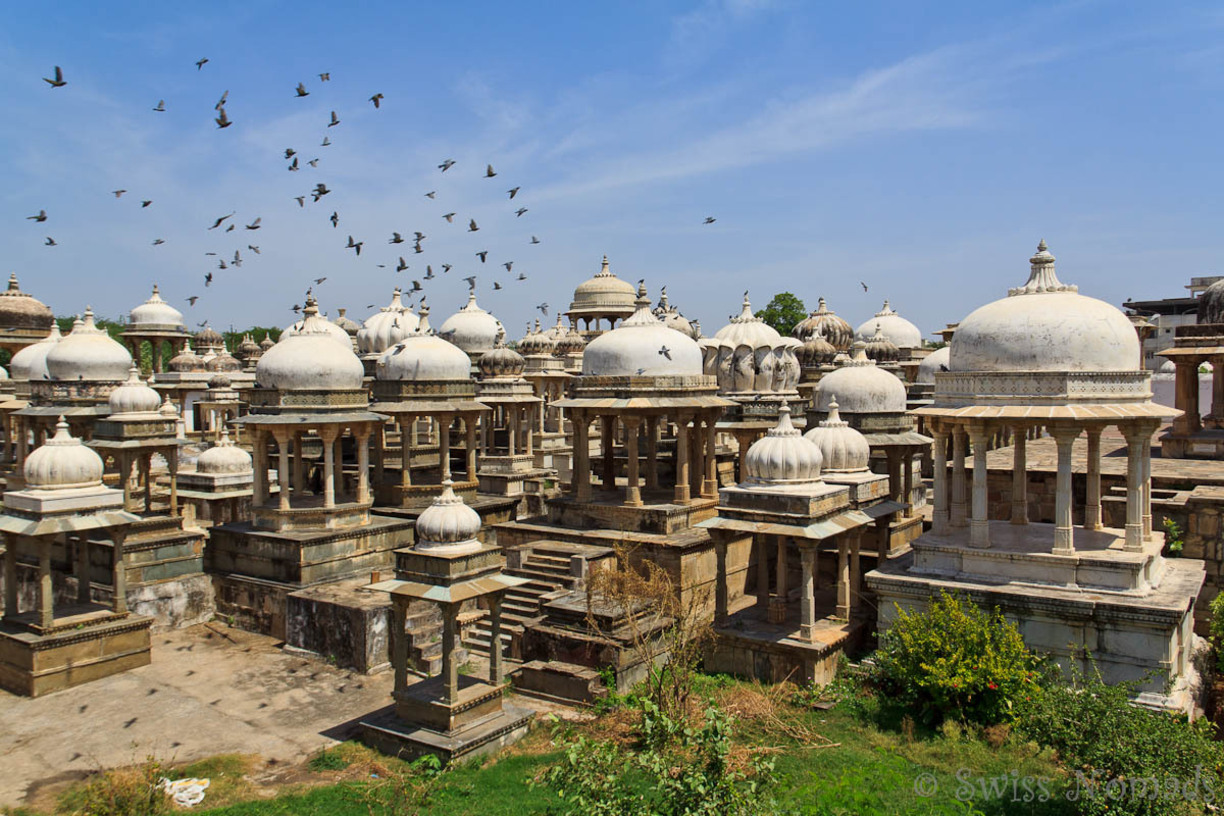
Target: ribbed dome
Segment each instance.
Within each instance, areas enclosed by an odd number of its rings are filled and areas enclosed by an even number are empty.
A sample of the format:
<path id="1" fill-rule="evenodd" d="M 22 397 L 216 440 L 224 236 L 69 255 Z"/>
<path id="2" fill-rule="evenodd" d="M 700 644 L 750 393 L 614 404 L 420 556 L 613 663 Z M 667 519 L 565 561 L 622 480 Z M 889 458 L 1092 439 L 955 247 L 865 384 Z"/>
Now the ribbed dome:
<path id="1" fill-rule="evenodd" d="M 223 427 L 221 440 L 214 446 L 203 452 L 197 460 L 197 472 L 205 474 L 224 474 L 245 473 L 253 471 L 252 457 L 240 447 L 233 445 L 228 435 L 228 429 Z"/>
<path id="2" fill-rule="evenodd" d="M 469 507 L 453 491 L 450 479 L 443 481 L 443 492 L 418 518 L 415 525 L 415 542 L 414 549 L 449 555 L 478 551 L 482 546 L 477 537 L 482 527 L 481 519 L 477 512 Z"/>
<path id="3" fill-rule="evenodd" d="M 71 489 L 101 486 L 104 469 L 103 461 L 96 452 L 82 444 L 80 440 L 71 436 L 67 422 L 62 416 L 57 423 L 55 436 L 31 453 L 26 459 L 23 471 L 27 489 L 38 490 Z"/>
<path id="4" fill-rule="evenodd" d="M 186 342 L 182 351 L 167 362 L 167 367 L 173 372 L 183 373 L 205 371 L 206 364 L 202 357 L 195 354 L 190 342 Z"/>
<path id="5" fill-rule="evenodd" d="M 205 369 L 214 372 L 227 372 L 240 371 L 242 368 L 242 363 L 227 351 L 222 350 L 206 362 Z"/>
<path id="6" fill-rule="evenodd" d="M 605 254 L 602 261 L 601 272 L 579 285 L 575 290 L 569 311 L 595 314 L 601 312 L 627 312 L 634 309 L 636 294 L 633 285 L 620 279 L 610 272 L 608 259 Z"/>
<path id="7" fill-rule="evenodd" d="M 385 352 L 377 360 L 375 374 L 376 379 L 386 381 L 466 381 L 471 379 L 471 360 L 462 349 L 433 332 L 428 323 L 429 308 L 422 305 L 418 329 Z"/>
<path id="8" fill-rule="evenodd" d="M 778 346 L 781 336 L 775 329 L 753 314 L 747 292 L 744 293 L 741 315 L 732 318 L 729 324 L 718 330 L 714 336 L 716 339 L 726 341 L 734 346 L 745 345 L 754 348 Z"/>
<path id="9" fill-rule="evenodd" d="M 300 390 L 356 390 L 362 387 L 364 372 L 360 359 L 354 354 L 347 333 L 318 314 L 317 303 L 309 298 L 304 312 L 305 316 L 296 333 L 286 333 L 278 343 L 260 357 L 256 367 L 256 380 L 260 387 L 283 391 Z M 338 343 L 334 331 L 344 335 L 344 344 Z"/>
<path id="10" fill-rule="evenodd" d="M 16 352 L 12 357 L 10 363 L 10 372 L 12 379 L 22 381 L 36 380 L 40 381 L 50 379 L 46 364 L 46 358 L 51 349 L 62 339 L 58 324 L 53 322 L 49 334 L 43 339 Z"/>
<path id="11" fill-rule="evenodd" d="M 825 473 L 841 473 L 862 472 L 868 469 L 870 457 L 870 445 L 862 434 L 840 418 L 839 407 L 834 395 L 830 394 L 828 417 L 806 433 L 805 438 L 814 443 L 820 448 L 823 460 L 823 469 Z"/>
<path id="12" fill-rule="evenodd" d="M 351 351 L 353 347 L 353 340 L 343 328 L 321 317 L 319 322 L 312 327 L 311 333 L 316 334 L 323 333 Z M 306 320 L 306 310 L 303 309 L 303 319 L 296 322 L 285 328 L 281 334 L 278 343 L 284 341 L 288 338 L 303 333 Z M 316 316 L 318 313 L 318 304 L 313 295 L 307 298 L 307 309 L 313 302 Z"/>
<path id="13" fill-rule="evenodd" d="M 576 354 L 582 353 L 586 346 L 586 339 L 572 325 L 564 336 L 557 343 L 554 352 L 555 355 Z"/>
<path id="14" fill-rule="evenodd" d="M 129 368 L 128 379 L 121 385 L 112 391 L 108 399 L 110 415 L 141 413 L 156 413 L 160 408 L 163 398 L 140 378 L 138 369 L 134 365 Z"/>
<path id="15" fill-rule="evenodd" d="M 338 317 L 332 322 L 347 332 L 351 337 L 355 337 L 357 333 L 362 327 L 362 325 L 351 319 L 346 316 L 347 308 L 338 308 Z"/>
<path id="16" fill-rule="evenodd" d="M 265 352 L 274 346 L 275 342 L 270 335 L 265 335 L 264 339 L 259 343 L 259 346 L 262 351 Z"/>
<path id="17" fill-rule="evenodd" d="M 950 343 L 949 370 L 958 372 L 1045 371 L 1075 372 L 1136 371 L 1139 363 L 1139 341 L 1134 327 L 1122 311 L 1106 302 L 1078 294 L 1076 287 L 1059 283 L 1055 273 L 1054 260 L 1043 240 L 1031 260 L 1030 278 L 1024 286 L 1010 291 L 1008 296 L 978 308 L 960 323 Z"/>
<path id="18" fill-rule="evenodd" d="M 807 368 L 812 368 L 831 363 L 837 353 L 837 349 L 819 333 L 813 333 L 807 339 L 803 341 L 801 347 L 795 351 L 802 367 Z"/>
<path id="19" fill-rule="evenodd" d="M 900 356 L 900 349 L 885 336 L 881 326 L 877 325 L 875 332 L 866 342 L 865 353 L 869 358 L 878 362 L 896 362 Z"/>
<path id="20" fill-rule="evenodd" d="M 852 358 L 847 364 L 828 373 L 819 381 L 815 393 L 815 410 L 826 413 L 835 393 L 842 410 L 852 414 L 893 413 L 905 413 L 907 394 L 904 385 L 897 376 L 879 367 L 865 356 L 865 344 L 859 340 L 853 344 Z"/>
<path id="21" fill-rule="evenodd" d="M 123 382 L 127 377 L 127 373 L 133 361 L 127 349 L 111 338 L 106 331 L 95 326 L 92 309 L 87 307 L 83 321 L 75 325 L 72 332 L 52 348 L 47 354 L 46 363 L 51 378 L 61 381 Z"/>
<path id="22" fill-rule="evenodd" d="M 480 354 L 493 348 L 498 332 L 502 327 L 500 321 L 477 304 L 474 290 L 469 292 L 468 302 L 459 311 L 447 318 L 438 331 L 441 336 L 469 354 Z"/>
<path id="23" fill-rule="evenodd" d="M 541 331 L 540 322 L 536 319 L 534 332 L 529 324 L 525 335 L 518 345 L 518 351 L 523 355 L 550 355 L 555 352 L 556 342 L 548 333 Z"/>
<path id="24" fill-rule="evenodd" d="M 779 412 L 778 424 L 748 449 L 744 458 L 745 481 L 742 486 L 757 486 L 780 487 L 811 484 L 820 481 L 822 454 L 818 446 L 801 435 L 791 422 L 789 405 L 783 403 Z"/>
<path id="25" fill-rule="evenodd" d="M 161 298 L 158 287 L 155 283 L 150 298 L 142 304 L 132 309 L 129 315 L 129 329 L 152 328 L 171 330 L 186 330 L 183 314 L 168 304 Z"/>
<path id="26" fill-rule="evenodd" d="M 583 354 L 582 371 L 583 376 L 698 376 L 703 374 L 702 354 L 697 342 L 664 326 L 651 312 L 644 284 L 639 287 L 636 312 L 615 329 L 601 334 L 587 345 Z"/>
<path id="27" fill-rule="evenodd" d="M 915 383 L 933 385 L 935 382 L 935 373 L 949 370 L 950 354 L 951 350 L 950 346 L 946 345 L 933 352 L 921 361 L 918 367 L 915 378 Z"/>
<path id="28" fill-rule="evenodd" d="M 217 373 L 210 377 L 207 384 L 209 389 L 223 390 L 231 387 L 232 383 L 229 377 L 222 373 Z"/>
<path id="29" fill-rule="evenodd" d="M 193 337 L 194 341 L 195 347 L 203 353 L 214 353 L 224 349 L 224 337 L 219 333 L 207 325 Z"/>
<path id="30" fill-rule="evenodd" d="M 877 312 L 872 318 L 859 326 L 855 334 L 855 339 L 869 341 L 876 332 L 877 324 L 886 338 L 899 348 L 920 348 L 922 344 L 922 333 L 915 325 L 890 308 L 889 300 L 885 300 L 881 311 Z"/>
<path id="31" fill-rule="evenodd" d="M 792 331 L 793 337 L 805 342 L 813 336 L 821 336 L 838 351 L 848 351 L 854 338 L 854 333 L 850 325 L 843 319 L 827 308 L 825 297 L 818 300 L 818 309 L 810 313 L 808 317 L 797 324 Z"/>
<path id="32" fill-rule="evenodd" d="M 401 297 L 401 290 L 396 287 L 389 305 L 367 319 L 356 334 L 358 351 L 363 354 L 381 354 L 417 329 L 419 322 L 417 315 L 404 307 Z"/>
<path id="33" fill-rule="evenodd" d="M 554 352 L 555 350 L 555 345 L 561 341 L 568 334 L 569 330 L 564 324 L 562 315 L 559 311 L 556 315 L 556 322 L 554 326 L 545 333 L 554 344 Z"/>
<path id="34" fill-rule="evenodd" d="M 246 333 L 243 338 L 237 349 L 237 356 L 241 359 L 250 359 L 257 356 L 262 353 L 259 344 L 255 343 L 250 333 Z"/>
<path id="35" fill-rule="evenodd" d="M 507 348 L 504 343 L 504 331 L 499 333 L 494 349 L 487 352 L 481 357 L 478 366 L 483 377 L 516 377 L 522 373 L 525 367 L 525 360 L 523 356 L 514 350 Z"/>
<path id="36" fill-rule="evenodd" d="M 0 329 L 15 328 L 25 329 L 48 330 L 54 319 L 50 308 L 28 294 L 21 292 L 16 274 L 11 274 L 6 291 L 0 292 Z"/>

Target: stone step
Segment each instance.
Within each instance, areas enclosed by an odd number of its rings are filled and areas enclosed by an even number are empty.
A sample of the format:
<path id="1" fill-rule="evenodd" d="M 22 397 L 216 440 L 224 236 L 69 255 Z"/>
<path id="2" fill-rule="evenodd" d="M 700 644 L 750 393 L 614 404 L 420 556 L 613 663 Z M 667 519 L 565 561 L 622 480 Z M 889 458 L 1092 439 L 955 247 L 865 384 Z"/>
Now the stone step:
<path id="1" fill-rule="evenodd" d="M 524 578 L 528 579 L 526 583 L 519 585 L 516 589 L 529 591 L 538 594 L 556 591 L 564 586 L 554 580 L 545 580 L 537 576 L 524 575 L 522 570 L 507 571 L 515 577 Z"/>
<path id="2" fill-rule="evenodd" d="M 569 575 L 570 559 L 568 556 L 558 555 L 551 555 L 546 553 L 532 552 L 525 560 L 525 564 L 559 571 Z"/>
<path id="3" fill-rule="evenodd" d="M 533 617 L 537 614 L 538 608 L 538 602 L 530 602 L 526 600 L 512 600 L 508 598 L 502 604 L 503 617 Z"/>

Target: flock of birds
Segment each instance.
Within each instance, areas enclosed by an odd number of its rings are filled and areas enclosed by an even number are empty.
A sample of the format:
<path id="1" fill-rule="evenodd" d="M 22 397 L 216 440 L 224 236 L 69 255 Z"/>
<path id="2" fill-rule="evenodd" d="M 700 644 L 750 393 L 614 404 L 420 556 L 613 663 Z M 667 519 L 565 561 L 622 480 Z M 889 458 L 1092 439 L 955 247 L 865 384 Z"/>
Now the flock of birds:
<path id="1" fill-rule="evenodd" d="M 263 215 L 257 215 L 249 223 L 233 220 L 238 213 L 236 209 L 214 219 L 205 232 L 219 230 L 220 235 L 235 233 L 246 236 L 232 252 L 208 251 L 205 255 L 216 259 L 216 269 L 203 273 L 202 286 L 206 289 L 212 286 L 218 272 L 242 267 L 245 260 L 241 244 L 245 243 L 245 252 L 259 256 L 262 251 L 253 234 L 263 227 Z M 422 230 L 392 231 L 387 241 L 395 260 L 377 264 L 378 269 L 392 267 L 397 275 L 411 270 L 405 255 L 426 255 L 428 235 Z M 443 276 L 455 269 L 459 260 L 449 257 L 446 262 L 425 257 L 424 275 L 412 278 L 404 288 L 411 302 L 418 294 L 424 301 L 427 282 L 439 279 L 434 270 L 435 263 Z M 446 207 L 439 207 L 436 215 L 445 225 L 439 229 L 461 228 L 466 219 L 466 235 L 479 233 L 481 228 L 474 216 L 464 216 Z M 529 277 L 524 271 L 514 272 L 515 260 L 495 261 L 491 291 L 503 290 L 503 280 L 496 279 L 504 268 L 507 282 L 525 282 Z M 288 172 L 300 172 L 304 166 L 317 170 L 321 161 L 318 156 L 305 161 L 296 148 L 287 146 L 282 153 Z M 300 208 L 317 205 L 334 190 L 320 180 L 305 194 L 291 197 Z M 214 106 L 216 129 L 231 128 L 236 122 L 226 113 L 229 91 L 225 90 Z M 504 191 L 508 201 L 518 203 L 512 211 L 515 223 L 530 212 L 519 197 L 523 187 L 517 184 Z M 346 231 L 347 240 L 342 247 L 360 258 L 367 241 Z M 338 114 L 332 109 L 319 147 L 332 146 L 331 129 L 342 124 Z M 55 66 L 53 78 L 43 78 L 52 88 L 63 88 L 68 84 L 60 66 Z M 490 250 L 479 247 L 471 256 L 483 266 L 489 262 Z M 444 176 L 459 163 L 447 157 L 435 167 Z M 338 209 L 333 209 L 326 219 L 334 230 L 339 230 L 342 218 Z M 378 91 L 367 99 L 377 111 L 381 108 L 386 95 Z M 294 89 L 294 98 L 307 98 L 312 92 L 302 81 Z M 490 180 L 500 177 L 492 163 L 487 163 L 481 178 Z M 40 224 L 48 221 L 47 211 L 41 208 L 38 213 L 26 218 Z M 473 274 L 463 278 L 472 293 L 476 290 L 479 275 Z M 306 289 L 307 298 L 328 278 L 315 278 Z M 152 112 L 167 112 L 166 99 L 159 99 Z M 184 299 L 194 308 L 203 295 L 193 294 Z M 542 243 L 537 235 L 528 233 L 530 237 L 526 244 L 533 247 Z M 439 191 L 435 189 L 423 193 L 431 201 L 438 201 Z M 317 74 L 320 83 L 330 82 L 330 71 Z M 200 72 L 210 60 L 204 57 L 194 63 Z M 125 188 L 110 191 L 117 200 L 128 192 Z M 59 244 L 49 234 L 43 243 L 50 248 Z M 546 302 L 535 307 L 547 317 L 549 308 Z M 152 199 L 140 199 L 141 208 L 148 208 L 154 203 Z M 158 237 L 151 242 L 153 246 L 165 245 L 166 239 Z M 707 216 L 702 223 L 708 225 L 715 223 L 715 217 Z M 301 313 L 301 303 L 291 306 L 292 312 Z M 411 245 L 411 253 L 401 249 L 401 245 Z"/>

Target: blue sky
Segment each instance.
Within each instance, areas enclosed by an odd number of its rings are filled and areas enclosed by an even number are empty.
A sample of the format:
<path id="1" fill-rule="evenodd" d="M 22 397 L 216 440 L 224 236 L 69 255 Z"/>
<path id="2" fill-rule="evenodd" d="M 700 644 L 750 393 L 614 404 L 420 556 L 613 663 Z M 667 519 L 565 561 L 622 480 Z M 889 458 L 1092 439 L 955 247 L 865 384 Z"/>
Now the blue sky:
<path id="1" fill-rule="evenodd" d="M 0 14 L 0 70 L 6 78 L 6 115 L 0 122 L 0 267 L 63 315 L 93 308 L 113 317 L 145 299 L 152 282 L 195 323 L 285 325 L 314 277 L 324 311 L 345 307 L 359 320 L 432 264 L 437 280 L 425 282 L 435 327 L 466 300 L 465 275 L 478 274 L 478 298 L 517 338 L 541 301 L 562 308 L 606 252 L 617 275 L 659 289 L 712 335 L 749 290 L 759 308 L 777 291 L 792 290 L 814 309 L 817 296 L 857 326 L 886 299 L 928 332 L 1021 284 L 1038 238 L 1048 240 L 1063 280 L 1107 301 L 1178 295 L 1191 275 L 1223 274 L 1221 141 L 1224 76 L 1224 12 L 1218 4 L 902 2 L 824 3 L 777 0 L 585 3 L 244 3 L 7 4 Z M 418 230 L 428 235 L 420 255 L 387 239 Z M 231 128 L 214 127 L 214 104 L 227 89 Z M 317 203 L 295 203 L 319 181 L 334 191 Z M 229 234 L 206 227 L 231 210 L 240 228 Z M 220 270 L 210 250 L 228 259 L 238 248 L 243 268 Z M 42 81 L 59 64 L 69 85 L 55 90 Z M 297 149 L 302 170 L 287 173 L 287 147 Z M 349 235 L 365 243 L 361 257 L 343 247 Z M 378 111 L 366 100 L 376 91 L 386 95 Z M 444 175 L 435 166 L 449 157 L 458 163 Z M 44 208 L 45 224 L 24 219 Z M 295 99 L 298 81 L 312 93 Z M 394 272 L 400 254 L 411 269 Z"/>

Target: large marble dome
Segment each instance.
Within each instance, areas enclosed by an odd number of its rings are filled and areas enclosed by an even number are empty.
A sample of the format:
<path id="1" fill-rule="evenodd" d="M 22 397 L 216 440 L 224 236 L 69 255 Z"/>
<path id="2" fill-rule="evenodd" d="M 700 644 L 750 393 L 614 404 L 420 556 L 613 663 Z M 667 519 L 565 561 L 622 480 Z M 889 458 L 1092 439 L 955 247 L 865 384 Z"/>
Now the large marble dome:
<path id="1" fill-rule="evenodd" d="M 92 309 L 87 307 L 83 319 L 74 324 L 73 331 L 49 350 L 46 357 L 46 365 L 51 379 L 62 381 L 124 382 L 127 378 L 129 369 L 133 363 L 130 353 L 104 330 L 96 326 Z"/>
<path id="2" fill-rule="evenodd" d="M 44 380 L 51 378 L 46 363 L 46 358 L 53 347 L 61 341 L 62 337 L 57 323 L 53 322 L 49 334 L 41 340 L 16 352 L 12 357 L 10 363 L 10 374 L 13 380 L 21 381 Z"/>
<path id="3" fill-rule="evenodd" d="M 282 335 L 282 339 L 260 357 L 255 371 L 257 387 L 282 391 L 304 390 L 335 391 L 361 389 L 363 382 L 364 370 L 360 360 L 353 351 L 347 333 L 318 314 L 317 304 L 312 299 L 307 301 L 304 320 L 295 326 L 296 332 Z M 344 344 L 337 342 L 334 330 L 344 335 Z"/>
<path id="4" fill-rule="evenodd" d="M 1114 372 L 1139 370 L 1140 350 L 1138 336 L 1129 319 L 1120 309 L 1106 302 L 1078 294 L 1077 287 L 1060 283 L 1055 273 L 1055 260 L 1043 240 L 1030 260 L 1031 270 L 1027 284 L 1009 291 L 1008 296 L 978 308 L 962 320 L 951 340 L 948 367 L 951 372 Z"/>
<path id="5" fill-rule="evenodd" d="M 357 350 L 363 354 L 381 354 L 418 328 L 419 322 L 417 315 L 403 305 L 401 297 L 401 290 L 396 287 L 389 305 L 367 319 L 356 334 Z"/>
<path id="6" fill-rule="evenodd" d="M 905 413 L 906 409 L 907 393 L 904 385 L 899 377 L 880 367 L 865 356 L 865 343 L 858 341 L 853 344 L 851 361 L 827 374 L 819 381 L 814 396 L 816 412 L 829 413 L 831 404 L 835 399 L 842 411 L 851 414 Z"/>
<path id="7" fill-rule="evenodd" d="M 180 330 L 186 332 L 183 313 L 166 303 L 160 296 L 159 288 L 155 283 L 150 298 L 129 312 L 129 329 Z"/>
<path id="8" fill-rule="evenodd" d="M 902 317 L 890 307 L 889 301 L 885 300 L 882 309 L 871 318 L 860 325 L 855 333 L 855 339 L 870 342 L 878 332 L 899 349 L 921 348 L 922 344 L 922 333 L 914 324 Z"/>
<path id="9" fill-rule="evenodd" d="M 632 284 L 619 278 L 611 273 L 607 256 L 602 259 L 601 271 L 593 277 L 583 282 L 575 289 L 568 313 L 574 317 L 585 315 L 607 314 L 623 311 L 629 315 L 635 310 L 636 292 Z"/>
<path id="10" fill-rule="evenodd" d="M 30 332 L 46 332 L 54 321 L 51 309 L 27 293 L 21 291 L 15 273 L 10 275 L 7 290 L 0 292 L 0 328 L 19 331 L 23 334 Z"/>
<path id="11" fill-rule="evenodd" d="M 774 328 L 752 312 L 748 292 L 744 292 L 741 314 L 731 318 L 729 323 L 716 332 L 715 339 L 729 343 L 732 347 L 746 345 L 752 348 L 773 347 L 779 344 L 781 336 Z"/>
<path id="12" fill-rule="evenodd" d="M 463 308 L 445 320 L 438 331 L 439 335 L 469 354 L 481 354 L 493 348 L 499 331 L 503 330 L 501 322 L 490 313 L 477 304 L 474 290 L 470 291 L 468 301 Z"/>
<path id="13" fill-rule="evenodd" d="M 702 376 L 703 363 L 701 350 L 697 342 L 685 335 L 665 326 L 651 311 L 644 284 L 638 289 L 637 310 L 618 327 L 595 338 L 587 345 L 582 360 L 582 376 L 628 377 L 681 376 Z"/>
<path id="14" fill-rule="evenodd" d="M 467 381 L 471 379 L 471 360 L 463 349 L 434 332 L 430 327 L 428 319 L 429 307 L 422 305 L 418 328 L 386 351 L 376 361 L 375 378 L 381 381 L 409 381 L 422 382 L 445 381 Z"/>

